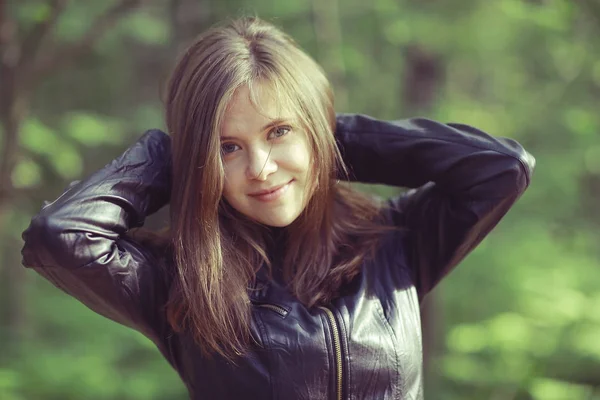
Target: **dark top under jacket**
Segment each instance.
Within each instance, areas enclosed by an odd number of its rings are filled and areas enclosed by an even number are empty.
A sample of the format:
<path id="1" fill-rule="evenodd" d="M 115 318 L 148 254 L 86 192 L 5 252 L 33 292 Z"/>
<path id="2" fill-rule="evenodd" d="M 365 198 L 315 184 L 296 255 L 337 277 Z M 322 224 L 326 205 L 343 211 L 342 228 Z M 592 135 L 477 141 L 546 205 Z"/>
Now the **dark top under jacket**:
<path id="1" fill-rule="evenodd" d="M 43 208 L 24 233 L 23 263 L 96 312 L 139 331 L 151 339 L 184 381 L 192 399 L 423 399 L 421 327 L 419 305 L 423 297 L 484 238 L 528 187 L 535 161 L 518 143 L 510 139 L 496 138 L 467 125 L 444 124 L 421 118 L 387 122 L 360 115 L 337 115 L 336 137 L 345 161 L 357 181 L 412 188 L 403 195 L 392 199 L 383 211 L 385 220 L 404 228 L 385 235 L 377 256 L 363 264 L 361 272 L 328 307 L 307 309 L 277 282 L 268 282 L 264 289 L 252 295 L 252 333 L 259 343 L 235 366 L 219 358 L 204 359 L 189 333 L 175 334 L 169 327 L 161 308 L 167 297 L 169 281 L 167 272 L 174 262 L 156 258 L 151 251 L 124 235 L 130 228 L 142 226 L 146 217 L 169 202 L 170 168 L 168 157 L 170 137 L 158 130 L 149 130 L 125 153 L 89 177 L 69 187 L 58 199 Z"/>

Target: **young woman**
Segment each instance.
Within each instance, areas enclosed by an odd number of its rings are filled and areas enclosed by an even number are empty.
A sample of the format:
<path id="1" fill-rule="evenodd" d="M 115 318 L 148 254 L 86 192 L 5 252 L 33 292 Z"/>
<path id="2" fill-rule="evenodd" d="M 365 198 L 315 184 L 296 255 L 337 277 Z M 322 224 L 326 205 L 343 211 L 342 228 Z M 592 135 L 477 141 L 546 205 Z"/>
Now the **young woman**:
<path id="1" fill-rule="evenodd" d="M 283 33 L 258 19 L 244 18 L 206 32 L 182 55 L 171 77 L 166 98 L 166 116 L 169 135 L 153 129 L 110 164 L 71 187 L 34 217 L 24 235 L 23 262 L 101 315 L 138 330 L 151 339 L 187 385 L 192 399 L 422 399 L 422 352 L 419 304 L 422 298 L 485 237 L 528 186 L 535 160 L 514 140 L 495 138 L 467 125 L 443 124 L 425 119 L 386 122 L 359 115 L 334 115 L 332 92 L 322 70 Z M 381 204 L 350 189 L 341 181 L 346 179 L 412 188 L 404 195 Z M 155 241 L 132 233 L 150 215 L 169 202 L 171 214 L 170 229 Z"/>

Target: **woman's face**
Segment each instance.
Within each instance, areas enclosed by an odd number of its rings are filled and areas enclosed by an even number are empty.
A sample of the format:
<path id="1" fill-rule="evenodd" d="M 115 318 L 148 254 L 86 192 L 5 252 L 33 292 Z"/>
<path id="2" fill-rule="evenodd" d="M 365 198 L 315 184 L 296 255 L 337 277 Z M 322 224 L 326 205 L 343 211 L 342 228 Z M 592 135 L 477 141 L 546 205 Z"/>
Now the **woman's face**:
<path id="1" fill-rule="evenodd" d="M 290 224 L 300 215 L 307 203 L 309 194 L 308 186 L 311 167 L 311 155 L 306 132 L 300 128 L 292 112 L 277 105 L 276 98 L 265 86 L 257 86 L 257 96 L 258 110 L 250 100 L 248 86 L 242 86 L 235 93 L 226 111 L 221 134 L 221 148 L 225 173 L 224 197 L 233 208 L 250 218 L 267 226 L 284 227 Z"/>

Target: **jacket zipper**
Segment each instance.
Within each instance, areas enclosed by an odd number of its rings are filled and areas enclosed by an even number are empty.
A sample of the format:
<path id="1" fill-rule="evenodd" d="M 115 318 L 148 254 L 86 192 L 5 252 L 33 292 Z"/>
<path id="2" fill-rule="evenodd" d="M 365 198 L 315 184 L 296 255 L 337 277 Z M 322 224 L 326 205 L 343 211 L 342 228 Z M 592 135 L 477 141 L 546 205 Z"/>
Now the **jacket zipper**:
<path id="1" fill-rule="evenodd" d="M 283 317 L 287 316 L 287 315 L 289 311 L 283 307 L 274 304 L 266 303 L 262 303 L 254 302 L 253 304 L 258 307 L 259 307 L 271 310 Z"/>
<path id="2" fill-rule="evenodd" d="M 326 313 L 330 323 L 331 327 L 333 341 L 333 345 L 335 354 L 335 370 L 336 374 L 335 387 L 335 400 L 342 400 L 342 389 L 343 377 L 341 340 L 339 327 L 333 311 L 326 307 L 322 306 L 318 308 L 320 308 Z"/>

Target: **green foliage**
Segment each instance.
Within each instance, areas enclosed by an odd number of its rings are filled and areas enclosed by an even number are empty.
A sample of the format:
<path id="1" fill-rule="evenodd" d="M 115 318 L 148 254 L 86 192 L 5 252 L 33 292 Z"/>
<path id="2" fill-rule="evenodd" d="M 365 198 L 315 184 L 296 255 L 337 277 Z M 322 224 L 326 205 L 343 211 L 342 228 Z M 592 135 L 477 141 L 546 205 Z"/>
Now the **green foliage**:
<path id="1" fill-rule="evenodd" d="M 600 152 L 598 98 L 600 91 L 600 9 L 593 1 L 545 0 L 456 1 L 336 0 L 321 10 L 328 29 L 319 29 L 315 23 L 316 2 L 295 0 L 286 2 L 252 1 L 182 0 L 183 11 L 174 14 L 170 2 L 151 1 L 133 13 L 121 17 L 72 67 L 48 78 L 35 94 L 31 112 L 21 127 L 19 141 L 23 150 L 12 174 L 13 185 L 22 189 L 36 188 L 36 195 L 17 204 L 3 238 L 12 243 L 44 200 L 55 198 L 70 180 L 80 178 L 105 164 L 145 129 L 164 128 L 159 93 L 179 47 L 214 22 L 242 13 L 263 16 L 285 29 L 335 77 L 336 92 L 347 92 L 347 99 L 337 103 L 339 112 L 360 112 L 387 119 L 399 119 L 419 114 L 442 121 L 467 123 L 496 135 L 512 137 L 522 142 L 537 157 L 537 169 L 530 189 L 493 233 L 434 292 L 439 315 L 434 326 L 440 339 L 430 361 L 432 375 L 427 377 L 427 399 L 600 400 L 600 255 L 597 244 L 600 239 L 597 200 L 600 191 Z M 32 274 L 26 292 L 31 332 L 18 347 L 18 356 L 0 367 L 0 397 L 8 399 L 185 399 L 185 389 L 176 375 L 146 338 L 96 315 Z M 44 45 L 73 44 L 82 38 L 95 19 L 116 2 L 71 2 L 57 23 L 53 38 Z M 431 57 L 442 72 L 433 84 L 433 97 L 429 106 L 415 110 L 406 100 L 410 54 L 415 48 Z M 49 16 L 50 8 L 45 0 L 12 3 L 11 10 L 22 33 Z M 361 189 L 385 197 L 399 193 L 399 189 L 356 184 Z M 339 38 L 327 36 L 339 25 Z M 17 252 L 10 248 L 11 259 L 18 260 Z M 415 90 L 428 91 L 427 84 Z"/>
<path id="2" fill-rule="evenodd" d="M 580 400 L 589 400 L 593 394 L 593 389 L 585 386 L 551 379 L 535 379 L 532 384 L 531 392 L 533 399 L 548 400 L 561 400 L 565 399 Z"/>
<path id="3" fill-rule="evenodd" d="M 47 20 L 51 13 L 51 8 L 49 3 L 39 0 L 32 0 L 34 1 L 22 2 L 16 7 L 13 6 L 12 11 L 14 12 L 16 19 L 19 23 L 19 27 L 25 30 L 29 30 L 35 24 Z"/>
<path id="4" fill-rule="evenodd" d="M 67 113 L 64 121 L 65 133 L 78 142 L 86 146 L 119 145 L 123 140 L 120 134 L 123 129 L 121 120 L 104 116 L 100 116 L 89 113 L 80 112 Z"/>
<path id="5" fill-rule="evenodd" d="M 44 156 L 58 174 L 65 179 L 73 179 L 81 175 L 83 168 L 83 161 L 81 155 L 72 144 L 58 136 L 55 131 L 45 125 L 35 118 L 30 118 L 23 124 L 20 137 L 22 146 L 26 149 L 41 156 Z M 36 169 L 32 167 L 30 161 L 29 170 L 24 171 L 30 173 L 35 173 Z M 36 183 L 34 175 L 27 176 L 31 182 Z M 20 172 L 17 169 L 16 173 Z"/>
<path id="6" fill-rule="evenodd" d="M 156 45 L 167 44 L 170 37 L 170 27 L 165 19 L 141 11 L 141 12 L 134 13 L 123 19 L 122 26 L 127 35 L 143 44 L 150 45 Z"/>
<path id="7" fill-rule="evenodd" d="M 39 165 L 30 159 L 23 159 L 18 162 L 13 171 L 11 177 L 14 187 L 19 188 L 27 188 L 37 186 L 41 181 L 41 176 L 42 174 Z"/>

